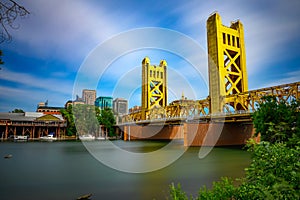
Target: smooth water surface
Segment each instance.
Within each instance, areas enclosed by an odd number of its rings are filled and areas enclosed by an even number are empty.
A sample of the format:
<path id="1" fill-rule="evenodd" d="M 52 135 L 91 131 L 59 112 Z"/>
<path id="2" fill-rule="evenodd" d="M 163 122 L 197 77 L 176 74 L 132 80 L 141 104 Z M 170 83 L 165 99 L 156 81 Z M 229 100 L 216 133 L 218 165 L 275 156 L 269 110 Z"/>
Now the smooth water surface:
<path id="1" fill-rule="evenodd" d="M 206 158 L 202 159 L 198 159 L 199 147 L 192 147 L 187 150 L 182 157 L 172 164 L 160 170 L 148 173 L 140 174 L 127 173 L 114 170 L 104 165 L 89 154 L 84 145 L 80 142 L 26 142 L 22 143 L 4 142 L 0 142 L 0 149 L 1 154 L 0 163 L 0 199 L 5 200 L 11 200 L 60 199 L 64 200 L 73 199 L 85 194 L 92 193 L 92 199 L 167 199 L 169 196 L 169 185 L 180 183 L 183 189 L 189 194 L 197 195 L 199 188 L 203 185 L 210 187 L 213 181 L 219 180 L 223 176 L 228 176 L 234 178 L 243 176 L 245 167 L 249 166 L 250 160 L 250 156 L 247 151 L 236 148 L 214 148 Z M 129 142 L 119 141 L 115 141 L 115 144 L 128 151 L 137 152 L 146 152 L 153 151 L 164 146 L 167 142 L 147 141 L 133 141 Z M 14 156 L 8 160 L 3 157 L 8 154 L 12 154 Z M 106 141 L 96 141 L 104 146 Z M 184 148 L 181 142 L 176 148 Z M 111 149 L 102 149 L 108 153 Z"/>

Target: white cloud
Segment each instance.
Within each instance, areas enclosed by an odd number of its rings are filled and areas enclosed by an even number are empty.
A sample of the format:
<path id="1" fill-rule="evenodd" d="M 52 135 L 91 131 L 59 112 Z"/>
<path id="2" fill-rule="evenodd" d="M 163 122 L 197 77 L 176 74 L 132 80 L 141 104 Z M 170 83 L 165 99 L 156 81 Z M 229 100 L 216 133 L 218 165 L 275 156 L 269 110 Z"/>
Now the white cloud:
<path id="1" fill-rule="evenodd" d="M 249 75 L 256 74 L 264 68 L 268 66 L 268 64 L 274 64 L 285 59 L 288 59 L 291 55 L 287 52 L 289 52 L 289 46 L 293 41 L 300 27 L 298 22 L 292 21 L 284 23 L 278 23 L 274 22 L 274 18 L 267 18 L 262 15 L 252 15 L 247 18 L 246 22 L 248 22 L 245 29 L 246 45 L 246 50 L 248 71 Z"/>
<path id="2" fill-rule="evenodd" d="M 40 77 L 25 73 L 14 72 L 10 71 L 7 69 L 3 70 L 2 70 L 0 75 L 0 79 L 11 82 L 16 83 L 25 88 L 26 87 L 33 88 L 37 88 L 51 92 L 57 92 L 61 94 L 69 94 L 72 90 L 72 84 L 71 82 L 64 79 Z"/>
<path id="3" fill-rule="evenodd" d="M 299 1 L 294 0 L 287 3 L 284 1 L 256 1 L 246 2 L 233 0 L 224 2 L 211 2 L 195 0 L 193 1 L 189 1 L 183 6 L 172 11 L 181 15 L 180 26 L 184 27 L 188 30 L 190 35 L 196 39 L 200 44 L 206 47 L 206 21 L 210 14 L 215 11 L 218 11 L 221 16 L 223 25 L 230 26 L 230 22 L 240 19 L 244 26 L 245 31 L 246 55 L 248 69 L 248 73 L 250 76 L 258 73 L 264 68 L 268 67 L 268 64 L 272 64 L 285 59 L 292 55 L 288 54 L 289 46 L 298 36 L 300 25 L 298 20 L 299 16 Z"/>
<path id="4" fill-rule="evenodd" d="M 22 88 L 18 88 L 6 86 L 0 86 L 0 91 L 1 95 L 0 100 L 1 104 L 0 105 L 0 110 L 4 112 L 12 111 L 13 109 L 18 108 L 22 109 L 26 111 L 35 111 L 35 109 L 38 103 L 44 101 L 49 100 L 49 105 L 52 106 L 56 106 L 63 107 L 66 101 L 71 98 L 71 94 L 65 94 L 57 95 L 57 93 L 50 92 L 46 90 L 29 90 Z"/>
<path id="5" fill-rule="evenodd" d="M 296 70 L 298 71 L 289 72 L 282 74 L 282 78 L 280 78 L 276 80 L 268 80 L 262 87 L 262 88 L 274 86 L 278 86 L 279 85 L 292 83 L 296 82 L 300 82 L 300 70 Z"/>
<path id="6" fill-rule="evenodd" d="M 26 48 L 30 48 L 37 56 L 46 58 L 57 57 L 68 60 L 71 59 L 77 59 L 78 55 L 81 59 L 96 45 L 111 35 L 120 31 L 120 24 L 112 18 L 111 14 L 100 7 L 94 7 L 92 3 L 87 1 L 60 0 L 42 1 L 30 0 L 22 3 L 31 13 L 29 17 L 20 21 L 21 26 L 20 29 L 14 32 L 14 39 L 22 44 L 25 44 Z M 24 48 L 19 51 L 24 53 Z"/>

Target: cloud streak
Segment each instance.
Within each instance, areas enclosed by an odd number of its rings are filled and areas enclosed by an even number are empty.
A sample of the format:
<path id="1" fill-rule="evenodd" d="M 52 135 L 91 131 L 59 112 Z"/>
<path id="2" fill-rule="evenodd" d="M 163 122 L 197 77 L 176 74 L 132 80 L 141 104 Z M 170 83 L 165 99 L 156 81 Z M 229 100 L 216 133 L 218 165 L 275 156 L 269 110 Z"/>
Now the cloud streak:
<path id="1" fill-rule="evenodd" d="M 278 86 L 279 85 L 292 83 L 296 82 L 300 82 L 300 70 L 297 71 L 289 72 L 283 74 L 282 77 L 283 78 L 279 78 L 275 80 L 269 80 L 265 82 L 263 86 L 259 87 L 262 88 L 274 86 Z"/>
<path id="2" fill-rule="evenodd" d="M 69 94 L 71 90 L 72 92 L 71 82 L 67 82 L 67 81 L 63 79 L 53 78 L 44 78 L 35 76 L 30 74 L 24 73 L 15 72 L 7 70 L 3 70 L 0 75 L 0 79 L 18 84 L 23 87 L 27 87 L 39 89 L 44 90 L 51 92 L 57 92 L 63 94 Z"/>
<path id="3" fill-rule="evenodd" d="M 56 93 L 50 92 L 46 90 L 35 90 L 31 89 L 30 91 L 26 90 L 23 88 L 17 88 L 5 86 L 0 86 L 1 97 L 0 98 L 0 110 L 6 112 L 14 110 L 15 108 L 19 108 L 24 110 L 25 111 L 35 111 L 38 103 L 44 101 L 49 100 L 50 105 L 52 106 L 56 106 L 63 107 L 64 103 L 62 105 L 62 102 L 66 102 L 66 99 L 72 98 L 70 94 L 63 94 L 59 95 Z"/>
<path id="4" fill-rule="evenodd" d="M 24 48 L 31 48 L 30 52 L 39 57 L 50 58 L 54 56 L 67 60 L 78 57 L 82 58 L 82 56 L 87 54 L 90 49 L 111 35 L 120 31 L 121 27 L 111 16 L 108 12 L 100 7 L 96 7 L 90 2 L 78 0 L 80 1 L 65 0 L 41 1 L 30 0 L 23 2 L 24 6 L 32 13 L 28 19 L 19 22 L 23 24 L 18 31 L 14 32 L 14 39 L 24 47 L 19 49 L 20 53 L 24 53 Z"/>

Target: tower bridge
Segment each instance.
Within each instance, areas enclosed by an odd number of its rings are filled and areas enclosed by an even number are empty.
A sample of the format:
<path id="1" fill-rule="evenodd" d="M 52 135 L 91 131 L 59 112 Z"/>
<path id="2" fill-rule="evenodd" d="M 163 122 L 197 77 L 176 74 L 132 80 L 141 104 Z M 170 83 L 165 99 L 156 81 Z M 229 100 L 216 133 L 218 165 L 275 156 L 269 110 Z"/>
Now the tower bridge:
<path id="1" fill-rule="evenodd" d="M 270 95 L 275 96 L 278 100 L 289 101 L 300 98 L 300 82 L 281 85 L 253 90 L 248 91 L 248 80 L 246 66 L 246 60 L 243 25 L 240 21 L 232 22 L 230 27 L 224 26 L 218 13 L 214 13 L 207 19 L 208 68 L 209 72 L 209 95 L 206 99 L 198 100 L 187 100 L 184 97 L 167 105 L 167 63 L 164 59 L 160 62 L 159 66 L 151 65 L 148 57 L 144 58 L 142 62 L 142 105 L 139 109 L 134 111 L 123 117 L 122 124 L 119 124 L 124 133 L 124 140 L 139 139 L 184 139 L 184 144 L 197 146 L 206 145 L 228 145 L 245 144 L 246 140 L 253 136 L 254 130 L 250 114 L 255 111 L 263 99 L 262 97 Z M 216 136 L 219 131 L 221 134 Z"/>

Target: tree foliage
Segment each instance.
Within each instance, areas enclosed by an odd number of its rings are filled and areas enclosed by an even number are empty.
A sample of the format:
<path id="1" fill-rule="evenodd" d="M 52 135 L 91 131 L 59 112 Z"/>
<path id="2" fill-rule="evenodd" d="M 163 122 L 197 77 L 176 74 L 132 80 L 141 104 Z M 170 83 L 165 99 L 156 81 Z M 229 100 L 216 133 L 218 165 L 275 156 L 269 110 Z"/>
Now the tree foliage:
<path id="1" fill-rule="evenodd" d="M 213 181 L 213 185 L 211 189 L 209 189 L 205 186 L 201 187 L 199 191 L 198 196 L 194 198 L 191 195 L 189 199 L 188 197 L 184 191 L 183 192 L 179 183 L 176 188 L 173 183 L 170 187 L 170 195 L 173 200 L 186 200 L 191 199 L 200 200 L 204 199 L 205 200 L 226 200 L 237 199 L 234 197 L 238 196 L 235 194 L 238 192 L 238 188 L 234 186 L 233 181 L 232 179 L 226 177 L 222 177 L 220 181 L 214 182 Z"/>
<path id="2" fill-rule="evenodd" d="M 97 133 L 99 125 L 99 123 L 97 119 L 97 113 L 99 113 L 100 112 L 96 110 L 100 108 L 98 108 L 92 105 L 81 104 L 77 105 L 74 105 L 73 109 L 75 124 L 77 131 L 78 134 L 81 135 L 89 134 L 94 135 Z"/>
<path id="3" fill-rule="evenodd" d="M 225 177 L 223 177 L 222 176 L 221 181 L 215 182 L 213 182 L 213 186 L 211 190 L 208 190 L 205 185 L 201 188 L 200 188 L 198 197 L 196 198 L 197 200 L 204 199 L 233 199 L 237 191 L 237 188 L 233 185 L 233 181 L 229 178 Z"/>
<path id="4" fill-rule="evenodd" d="M 5 41 L 11 41 L 12 38 L 8 30 L 8 28 L 16 29 L 20 27 L 19 26 L 15 24 L 15 20 L 19 17 L 23 18 L 24 17 L 30 14 L 28 10 L 14 1 L 12 0 L 1 0 L 0 3 L 0 43 L 4 42 Z"/>
<path id="5" fill-rule="evenodd" d="M 114 136 L 115 134 L 114 130 L 115 120 L 112 110 L 107 108 L 108 109 L 101 110 L 97 107 L 92 105 L 80 104 L 78 105 L 71 106 L 73 105 L 71 105 L 66 109 L 61 110 L 62 115 L 66 119 L 67 123 L 67 135 L 74 135 L 77 133 L 80 135 L 90 134 L 95 136 L 99 129 L 99 124 L 104 125 L 105 128 L 107 128 L 109 136 Z"/>
<path id="6" fill-rule="evenodd" d="M 272 144 L 268 142 L 263 142 L 258 145 L 255 145 L 248 150 L 252 151 L 252 161 L 250 165 L 246 170 L 246 174 L 245 181 L 239 188 L 239 199 L 243 199 L 251 197 L 254 199 L 299 199 L 300 197 L 299 182 L 300 184 L 300 150 L 299 146 L 292 147 L 288 147 L 285 143 L 278 143 Z"/>
<path id="7" fill-rule="evenodd" d="M 185 192 L 181 189 L 181 185 L 178 183 L 176 187 L 174 184 L 175 183 L 172 183 L 169 188 L 170 190 L 170 194 L 172 199 L 177 200 L 188 200 L 188 198 Z"/>
<path id="8" fill-rule="evenodd" d="M 300 100 L 294 100 L 290 102 L 279 101 L 273 96 L 268 96 L 263 98 L 263 102 L 259 104 L 259 108 L 253 115 L 253 122 L 256 132 L 256 134 L 260 133 L 262 141 L 269 141 L 270 143 L 281 142 L 285 142 L 289 141 L 295 143 L 291 140 L 299 140 L 300 136 L 300 114 L 299 110 L 300 106 Z"/>
<path id="9" fill-rule="evenodd" d="M 115 122 L 115 117 L 114 117 L 112 109 L 108 108 L 107 108 L 100 110 L 100 115 L 98 115 L 98 120 L 101 125 L 104 125 L 105 128 L 107 128 L 109 136 L 115 136 L 115 131 L 113 126 L 115 125 L 116 121 Z"/>
<path id="10" fill-rule="evenodd" d="M 26 113 L 21 109 L 13 109 L 15 110 L 11 111 L 11 113 Z"/>
<path id="11" fill-rule="evenodd" d="M 62 115 L 67 122 L 67 127 L 66 132 L 67 130 L 67 135 L 70 136 L 76 135 L 76 130 L 74 117 L 72 104 L 65 109 L 63 109 L 60 111 L 62 114 Z"/>

